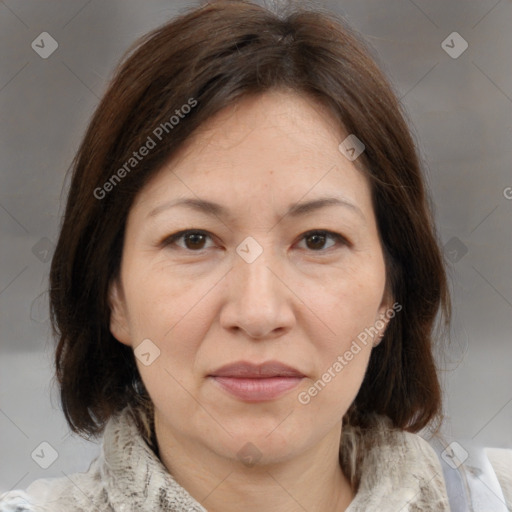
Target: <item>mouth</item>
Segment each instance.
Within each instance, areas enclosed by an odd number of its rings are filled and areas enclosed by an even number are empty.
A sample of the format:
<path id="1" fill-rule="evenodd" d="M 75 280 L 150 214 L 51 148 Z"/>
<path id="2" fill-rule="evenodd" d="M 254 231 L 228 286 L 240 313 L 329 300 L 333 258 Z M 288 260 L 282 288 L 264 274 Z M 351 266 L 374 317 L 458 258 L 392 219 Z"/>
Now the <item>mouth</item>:
<path id="1" fill-rule="evenodd" d="M 275 399 L 297 386 L 306 376 L 296 369 L 277 361 L 270 361 L 258 365 L 243 361 L 226 365 L 214 371 L 208 375 L 222 390 L 243 401 L 254 402 L 266 401 Z"/>

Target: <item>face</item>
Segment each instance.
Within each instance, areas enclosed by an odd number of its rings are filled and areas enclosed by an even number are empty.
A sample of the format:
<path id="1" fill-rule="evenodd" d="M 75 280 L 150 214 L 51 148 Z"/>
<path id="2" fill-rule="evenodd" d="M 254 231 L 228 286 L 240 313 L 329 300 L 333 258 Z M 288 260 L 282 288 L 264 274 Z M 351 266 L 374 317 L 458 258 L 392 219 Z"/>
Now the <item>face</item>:
<path id="1" fill-rule="evenodd" d="M 170 437 L 191 443 L 226 459 L 238 460 L 250 441 L 261 462 L 283 461 L 313 448 L 330 434 L 339 440 L 342 418 L 358 392 L 368 365 L 376 324 L 380 331 L 391 304 L 385 292 L 385 266 L 367 179 L 337 148 L 346 136 L 320 105 L 292 93 L 273 92 L 247 99 L 213 117 L 139 193 L 128 215 L 119 281 L 111 285 L 111 332 L 119 341 L 134 348 L 138 369 L 155 407 L 155 420 Z M 209 201 L 219 206 L 201 207 L 199 201 Z M 195 203 L 171 204 L 191 198 Z M 322 205 L 316 201 L 327 198 L 335 199 Z M 218 370 L 234 362 L 235 368 Z"/>

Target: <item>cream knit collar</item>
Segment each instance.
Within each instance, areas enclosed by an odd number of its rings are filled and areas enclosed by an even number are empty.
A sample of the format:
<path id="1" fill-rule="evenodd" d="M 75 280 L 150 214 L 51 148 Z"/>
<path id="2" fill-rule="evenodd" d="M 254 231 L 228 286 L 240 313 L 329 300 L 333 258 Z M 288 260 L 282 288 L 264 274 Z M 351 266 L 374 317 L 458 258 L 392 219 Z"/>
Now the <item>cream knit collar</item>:
<path id="1" fill-rule="evenodd" d="M 346 512 L 363 512 L 377 511 L 382 512 L 413 511 L 434 512 L 449 511 L 448 500 L 441 466 L 436 454 L 426 441 L 418 435 L 390 428 L 390 423 L 383 417 L 378 417 L 374 427 L 363 433 L 345 426 L 342 449 L 346 460 L 351 458 L 351 450 L 363 450 L 362 462 L 356 471 L 359 484 L 356 495 Z M 102 453 L 104 460 L 102 475 L 115 511 L 124 512 L 140 509 L 180 512 L 207 511 L 189 493 L 174 480 L 150 447 L 147 436 L 141 436 L 139 429 L 126 408 L 121 415 L 109 423 L 106 429 Z M 127 509 L 127 498 L 131 493 L 130 506 Z"/>

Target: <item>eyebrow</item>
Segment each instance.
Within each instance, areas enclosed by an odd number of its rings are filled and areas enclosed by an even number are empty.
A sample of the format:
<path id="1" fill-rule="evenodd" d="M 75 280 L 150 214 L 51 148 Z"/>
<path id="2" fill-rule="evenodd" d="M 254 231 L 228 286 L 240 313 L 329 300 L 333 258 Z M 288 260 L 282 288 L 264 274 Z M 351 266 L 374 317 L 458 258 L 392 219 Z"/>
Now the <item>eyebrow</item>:
<path id="1" fill-rule="evenodd" d="M 195 198 L 183 198 L 164 203 L 158 206 L 148 213 L 148 217 L 153 217 L 164 211 L 174 207 L 180 206 L 188 208 L 208 215 L 226 218 L 232 218 L 233 216 L 227 208 L 220 204 L 208 200 Z M 324 197 L 306 202 L 299 202 L 291 204 L 285 214 L 295 218 L 305 215 L 326 207 L 337 206 L 342 206 L 357 214 L 364 220 L 367 220 L 359 207 L 345 199 L 337 197 Z"/>

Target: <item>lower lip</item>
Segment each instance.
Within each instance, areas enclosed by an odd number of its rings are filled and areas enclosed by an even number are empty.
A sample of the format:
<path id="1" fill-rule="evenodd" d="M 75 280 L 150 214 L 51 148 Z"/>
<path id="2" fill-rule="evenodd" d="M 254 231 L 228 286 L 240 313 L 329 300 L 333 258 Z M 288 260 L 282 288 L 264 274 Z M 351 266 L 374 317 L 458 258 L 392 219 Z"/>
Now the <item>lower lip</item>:
<path id="1" fill-rule="evenodd" d="M 271 400 L 276 398 L 288 391 L 296 387 L 302 379 L 302 377 L 282 377 L 260 378 L 248 378 L 220 377 L 213 376 L 213 380 L 219 384 L 223 389 L 241 400 L 253 402 Z"/>

